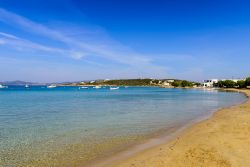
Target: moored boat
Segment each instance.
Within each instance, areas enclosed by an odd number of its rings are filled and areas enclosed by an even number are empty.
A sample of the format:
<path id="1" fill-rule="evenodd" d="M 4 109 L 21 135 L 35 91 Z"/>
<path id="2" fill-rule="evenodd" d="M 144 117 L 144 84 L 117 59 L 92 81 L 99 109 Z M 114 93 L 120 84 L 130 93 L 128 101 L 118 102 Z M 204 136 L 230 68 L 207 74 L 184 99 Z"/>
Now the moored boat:
<path id="1" fill-rule="evenodd" d="M 110 90 L 115 90 L 119 89 L 119 87 L 110 87 Z"/>
<path id="2" fill-rule="evenodd" d="M 47 88 L 55 88 L 57 86 L 55 85 L 48 85 Z"/>
<path id="3" fill-rule="evenodd" d="M 79 88 L 81 89 L 88 89 L 88 87 L 83 86 L 81 87 Z"/>
<path id="4" fill-rule="evenodd" d="M 0 84 L 0 88 L 8 88 L 8 86 L 5 86 Z"/>

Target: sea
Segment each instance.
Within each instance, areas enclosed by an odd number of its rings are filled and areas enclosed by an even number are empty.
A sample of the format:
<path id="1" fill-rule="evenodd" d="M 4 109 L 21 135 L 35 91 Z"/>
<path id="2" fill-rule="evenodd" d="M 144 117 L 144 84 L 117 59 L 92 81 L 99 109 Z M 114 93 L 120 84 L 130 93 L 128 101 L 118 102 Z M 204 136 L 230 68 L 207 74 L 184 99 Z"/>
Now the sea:
<path id="1" fill-rule="evenodd" d="M 0 167 L 14 167 L 27 166 L 38 167 L 42 166 L 57 167 L 84 166 L 94 162 L 100 160 L 113 156 L 138 144 L 145 143 L 153 137 L 167 136 L 195 120 L 210 116 L 212 113 L 220 108 L 242 103 L 246 98 L 243 94 L 235 92 L 228 92 L 210 89 L 192 89 L 170 88 L 148 87 L 121 87 L 112 90 L 107 85 L 97 89 L 93 87 L 82 88 L 77 86 L 60 86 L 53 88 L 48 88 L 45 86 L 7 86 L 9 87 L 0 89 Z"/>

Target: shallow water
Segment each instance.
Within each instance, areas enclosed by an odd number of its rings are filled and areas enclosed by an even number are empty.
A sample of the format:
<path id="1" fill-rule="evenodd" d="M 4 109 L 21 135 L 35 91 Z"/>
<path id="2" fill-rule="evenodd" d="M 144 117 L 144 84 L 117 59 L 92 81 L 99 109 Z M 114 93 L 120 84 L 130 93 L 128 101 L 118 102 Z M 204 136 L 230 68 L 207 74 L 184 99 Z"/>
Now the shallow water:
<path id="1" fill-rule="evenodd" d="M 211 114 L 211 112 L 219 108 L 243 102 L 246 98 L 243 94 L 232 92 L 226 92 L 189 89 L 168 89 L 153 87 L 122 87 L 117 90 L 110 90 L 108 87 L 99 89 L 80 89 L 77 87 L 60 87 L 49 89 L 42 86 L 37 86 L 26 88 L 19 86 L 11 86 L 7 89 L 0 89 L 0 166 L 8 167 L 23 166 L 79 166 L 93 160 L 121 150 L 128 146 L 146 139 L 155 133 L 178 125 L 182 125 L 198 118 Z"/>

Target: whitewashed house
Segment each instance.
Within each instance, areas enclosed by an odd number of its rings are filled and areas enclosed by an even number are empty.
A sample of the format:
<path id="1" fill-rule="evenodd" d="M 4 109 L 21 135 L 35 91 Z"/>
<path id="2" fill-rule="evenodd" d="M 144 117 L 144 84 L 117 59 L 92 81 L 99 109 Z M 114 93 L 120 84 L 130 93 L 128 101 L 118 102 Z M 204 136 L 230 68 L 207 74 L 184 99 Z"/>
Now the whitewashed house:
<path id="1" fill-rule="evenodd" d="M 171 86 L 169 82 L 167 81 L 165 81 L 161 84 L 164 86 Z"/>
<path id="2" fill-rule="evenodd" d="M 202 86 L 205 87 L 214 87 L 214 84 L 218 83 L 219 80 L 217 79 L 211 79 L 209 80 L 204 80 Z"/>

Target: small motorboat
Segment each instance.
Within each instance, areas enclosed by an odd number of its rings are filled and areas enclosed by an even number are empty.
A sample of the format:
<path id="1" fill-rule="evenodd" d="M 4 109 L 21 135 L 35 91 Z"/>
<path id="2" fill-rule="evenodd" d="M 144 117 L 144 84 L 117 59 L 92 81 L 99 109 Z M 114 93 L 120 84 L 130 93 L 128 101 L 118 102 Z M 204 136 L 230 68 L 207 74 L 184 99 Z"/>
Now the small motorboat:
<path id="1" fill-rule="evenodd" d="M 0 89 L 4 88 L 8 88 L 8 86 L 5 86 L 0 84 Z"/>
<path id="2" fill-rule="evenodd" d="M 56 88 L 56 85 L 48 85 L 47 88 Z"/>
<path id="3" fill-rule="evenodd" d="M 110 87 L 110 90 L 115 90 L 119 89 L 119 87 Z"/>
<path id="4" fill-rule="evenodd" d="M 29 84 L 28 86 L 26 83 L 25 88 L 29 88 Z"/>
<path id="5" fill-rule="evenodd" d="M 81 89 L 88 89 L 88 87 L 83 86 L 81 87 L 79 88 Z"/>
<path id="6" fill-rule="evenodd" d="M 102 86 L 96 86 L 92 88 L 98 89 L 102 88 L 100 87 Z"/>

